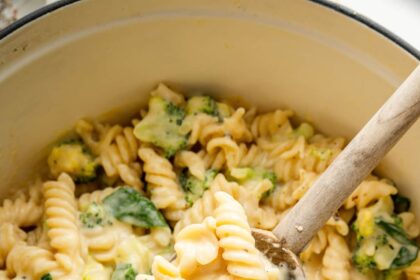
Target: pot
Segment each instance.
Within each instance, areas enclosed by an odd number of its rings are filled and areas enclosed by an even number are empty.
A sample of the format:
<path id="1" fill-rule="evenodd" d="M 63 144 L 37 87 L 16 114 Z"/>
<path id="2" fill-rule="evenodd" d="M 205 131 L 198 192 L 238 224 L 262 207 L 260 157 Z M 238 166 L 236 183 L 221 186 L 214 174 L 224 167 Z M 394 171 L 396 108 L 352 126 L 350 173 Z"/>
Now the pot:
<path id="1" fill-rule="evenodd" d="M 146 102 L 149 91 L 162 81 L 183 92 L 199 90 L 224 98 L 242 98 L 264 110 L 279 108 L 292 108 L 300 117 L 309 121 L 324 133 L 351 138 L 390 95 L 419 62 L 420 54 L 401 40 L 374 23 L 337 5 L 322 1 L 288 0 L 233 0 L 223 1 L 205 0 L 149 1 L 127 0 L 95 0 L 77 1 L 70 0 L 58 2 L 39 10 L 0 32 L 0 182 L 0 196 L 4 196 L 22 186 L 38 169 L 45 156 L 48 145 L 74 124 L 76 120 L 84 117 L 116 120 L 133 114 Z M 420 179 L 418 169 L 420 154 L 420 123 L 417 123 L 384 160 L 377 172 L 394 180 L 402 193 L 413 200 L 413 211 L 420 215 L 418 183 Z"/>

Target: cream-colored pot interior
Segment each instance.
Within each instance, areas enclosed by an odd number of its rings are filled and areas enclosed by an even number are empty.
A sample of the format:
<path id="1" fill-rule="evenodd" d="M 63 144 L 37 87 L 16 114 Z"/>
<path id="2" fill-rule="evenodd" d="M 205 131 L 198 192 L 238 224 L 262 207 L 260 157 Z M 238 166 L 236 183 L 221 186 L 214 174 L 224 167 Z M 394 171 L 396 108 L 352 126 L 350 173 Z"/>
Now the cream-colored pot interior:
<path id="1" fill-rule="evenodd" d="M 146 101 L 148 92 L 161 81 L 187 92 L 197 89 L 222 97 L 243 97 L 264 110 L 291 107 L 302 117 L 314 123 L 323 133 L 351 137 L 363 125 L 418 63 L 414 57 L 387 38 L 364 25 L 335 11 L 312 2 L 300 0 L 176 0 L 172 1 L 158 0 L 149 1 L 131 0 L 84 0 L 59 9 L 26 25 L 0 41 L 0 197 L 22 185 L 42 161 L 48 145 L 82 117 L 115 116 L 116 111 L 123 117 L 133 113 Z M 417 123 L 384 161 L 381 172 L 395 181 L 403 193 L 414 200 L 414 211 L 420 214 L 419 168 L 420 162 L 420 123 Z"/>

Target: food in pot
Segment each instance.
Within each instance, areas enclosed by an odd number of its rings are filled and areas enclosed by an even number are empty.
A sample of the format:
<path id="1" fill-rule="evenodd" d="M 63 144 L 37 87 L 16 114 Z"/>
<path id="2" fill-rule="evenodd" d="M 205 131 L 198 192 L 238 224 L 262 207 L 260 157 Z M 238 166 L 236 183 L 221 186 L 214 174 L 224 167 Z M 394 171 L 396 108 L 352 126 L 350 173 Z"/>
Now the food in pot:
<path id="1" fill-rule="evenodd" d="M 0 213 L 0 251 L 1 279 L 113 279 L 287 279 L 287 272 L 269 263 L 255 247 L 250 227 L 271 230 L 287 212 L 305 193 L 345 146 L 345 139 L 326 137 L 306 122 L 298 123 L 292 121 L 293 111 L 282 110 L 260 113 L 257 108 L 243 108 L 202 95 L 187 98 L 161 84 L 151 94 L 148 105 L 129 123 L 112 124 L 81 120 L 76 123 L 74 130 L 53 146 L 46 162 L 49 172 L 28 189 L 4 200 Z M 408 198 L 402 197 L 391 180 L 370 175 L 361 184 L 300 254 L 309 279 L 420 279 L 420 261 L 417 257 L 419 228 Z"/>

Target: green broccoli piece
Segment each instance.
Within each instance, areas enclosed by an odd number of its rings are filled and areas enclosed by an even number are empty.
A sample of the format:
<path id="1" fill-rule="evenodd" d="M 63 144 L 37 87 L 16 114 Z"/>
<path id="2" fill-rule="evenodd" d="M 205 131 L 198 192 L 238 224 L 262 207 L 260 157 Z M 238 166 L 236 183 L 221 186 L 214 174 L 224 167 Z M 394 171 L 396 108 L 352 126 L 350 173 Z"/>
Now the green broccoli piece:
<path id="1" fill-rule="evenodd" d="M 352 256 L 352 260 L 356 267 L 359 271 L 365 274 L 369 274 L 372 270 L 376 269 L 376 264 L 374 260 L 373 256 L 369 256 L 365 254 L 360 250 L 356 250 Z"/>
<path id="2" fill-rule="evenodd" d="M 219 116 L 218 108 L 217 104 L 214 99 L 209 96 L 195 96 L 188 99 L 186 107 L 186 114 L 189 115 L 195 115 L 199 113 L 203 113 L 214 116 Z"/>
<path id="3" fill-rule="evenodd" d="M 190 206 L 198 199 L 202 196 L 205 190 L 207 190 L 217 174 L 217 171 L 211 169 L 206 171 L 204 180 L 201 180 L 189 173 L 188 169 L 184 169 L 179 175 L 179 179 L 183 190 L 185 194 L 185 198 L 189 206 Z"/>
<path id="4" fill-rule="evenodd" d="M 94 228 L 97 226 L 111 225 L 112 223 L 106 212 L 104 207 L 94 202 L 94 203 L 89 204 L 89 206 L 85 210 L 81 212 L 79 218 L 83 225 L 87 228 Z"/>
<path id="5" fill-rule="evenodd" d="M 117 264 L 117 265 L 113 273 L 112 272 L 111 280 L 135 280 L 137 273 L 131 264 L 127 263 L 119 263 L 121 264 Z"/>
<path id="6" fill-rule="evenodd" d="M 274 190 L 277 182 L 277 178 L 274 172 L 261 168 L 234 168 L 230 170 L 230 176 L 236 181 L 240 184 L 244 186 L 244 187 L 253 188 L 259 184 L 262 180 L 267 179 L 271 182 L 270 188 L 261 193 L 261 199 L 265 198 L 271 194 Z"/>
<path id="7" fill-rule="evenodd" d="M 160 148 L 164 151 L 166 157 L 171 157 L 178 151 L 186 147 L 187 143 L 187 135 L 182 133 L 181 126 L 183 122 L 185 114 L 182 108 L 176 106 L 172 103 L 158 96 L 152 96 L 149 101 L 149 110 L 144 119 L 137 124 L 134 130 L 134 135 L 140 140 L 147 143 L 151 143 Z"/>
<path id="8" fill-rule="evenodd" d="M 293 132 L 295 136 L 302 136 L 307 140 L 309 140 L 314 134 L 314 129 L 310 124 L 306 123 L 301 123 Z"/>
<path id="9" fill-rule="evenodd" d="M 398 218 L 393 211 L 393 203 L 391 197 L 387 196 L 379 200 L 374 205 L 360 210 L 352 227 L 356 234 L 356 247 L 353 253 L 353 262 L 358 269 L 363 273 L 370 275 L 375 275 L 375 279 L 379 277 L 388 279 L 393 275 L 398 275 L 397 271 L 408 266 L 417 259 L 418 247 L 415 242 L 410 240 L 401 225 L 401 219 Z"/>
<path id="10" fill-rule="evenodd" d="M 53 279 L 50 273 L 46 273 L 48 274 L 44 274 L 40 279 L 41 280 L 53 280 Z"/>
<path id="11" fill-rule="evenodd" d="M 98 164 L 87 146 L 79 139 L 72 139 L 59 142 L 51 151 L 47 161 L 52 175 L 56 177 L 63 172 L 67 173 L 74 179 L 76 183 L 84 183 L 92 181 L 96 179 L 97 175 Z"/>

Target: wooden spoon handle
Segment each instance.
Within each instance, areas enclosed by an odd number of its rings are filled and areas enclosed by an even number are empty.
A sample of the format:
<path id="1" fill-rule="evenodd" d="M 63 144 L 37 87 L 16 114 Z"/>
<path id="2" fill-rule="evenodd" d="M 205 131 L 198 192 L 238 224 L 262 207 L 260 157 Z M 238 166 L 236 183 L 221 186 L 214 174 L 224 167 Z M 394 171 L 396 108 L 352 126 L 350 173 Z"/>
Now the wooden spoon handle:
<path id="1" fill-rule="evenodd" d="M 339 155 L 302 198 L 276 227 L 272 232 L 281 240 L 285 240 L 285 246 L 298 255 L 316 233 L 339 208 L 347 198 L 416 120 L 420 114 L 420 66 L 418 66 L 395 92 Z M 354 112 L 357 114 L 357 107 Z"/>

